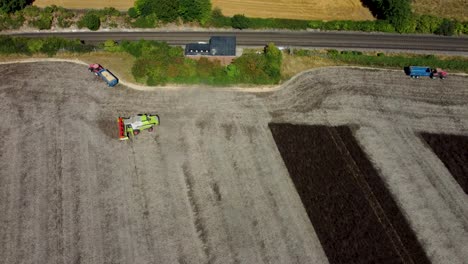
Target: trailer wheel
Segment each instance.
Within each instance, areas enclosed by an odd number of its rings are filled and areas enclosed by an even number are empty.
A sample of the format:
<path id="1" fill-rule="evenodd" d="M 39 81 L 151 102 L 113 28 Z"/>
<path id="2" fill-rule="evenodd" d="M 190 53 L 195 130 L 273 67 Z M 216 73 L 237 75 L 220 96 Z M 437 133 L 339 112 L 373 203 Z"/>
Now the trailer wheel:
<path id="1" fill-rule="evenodd" d="M 149 129 L 148 127 L 148 132 L 153 132 L 154 128 L 155 127 L 150 127 Z"/>
<path id="2" fill-rule="evenodd" d="M 133 133 L 135 135 L 137 135 L 141 132 L 138 130 L 134 130 Z"/>

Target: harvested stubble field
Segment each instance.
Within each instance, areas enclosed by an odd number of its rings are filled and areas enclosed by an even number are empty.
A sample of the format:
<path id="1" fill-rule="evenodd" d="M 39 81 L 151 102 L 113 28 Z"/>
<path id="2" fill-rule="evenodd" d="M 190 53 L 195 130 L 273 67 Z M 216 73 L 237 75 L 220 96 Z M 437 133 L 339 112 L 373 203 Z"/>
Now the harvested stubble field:
<path id="1" fill-rule="evenodd" d="M 300 196 L 330 263 L 430 263 L 403 215 L 370 162 L 353 137 L 352 131 L 347 127 L 343 126 L 337 127 L 279 124 L 270 124 L 270 128 L 277 145 L 292 179 Z"/>
<path id="2" fill-rule="evenodd" d="M 360 0 L 340 0 L 336 1 L 320 0 L 282 0 L 278 1 L 262 0 L 240 0 L 236 1 L 226 0 L 212 0 L 212 6 L 220 8 L 224 15 L 244 14 L 250 17 L 303 19 L 307 20 L 311 19 L 324 20 L 373 20 L 372 15 L 368 9 L 362 6 Z M 99 1 L 85 0 L 75 1 L 77 0 L 37 0 L 33 3 L 40 7 L 48 6 L 53 4 L 73 9 L 77 9 L 113 7 L 119 10 L 125 11 L 134 5 L 134 0 L 103 0 Z"/>
<path id="3" fill-rule="evenodd" d="M 284 84 L 282 88 L 271 92 L 256 93 L 226 89 L 176 88 L 156 88 L 152 91 L 137 91 L 122 86 L 110 88 L 86 71 L 86 66 L 69 63 L 42 62 L 0 65 L 0 117 L 4 123 L 0 128 L 0 215 L 0 263 L 279 263 L 327 263 L 327 257 L 281 157 L 269 128 L 268 123 L 294 123 L 334 126 L 353 124 L 356 140 L 370 159 L 432 263 L 463 263 L 468 257 L 468 198 L 444 165 L 419 136 L 420 132 L 468 135 L 468 91 L 466 77 L 452 76 L 448 80 L 409 79 L 401 72 L 339 68 L 320 69 L 305 73 Z M 161 125 L 152 133 L 142 133 L 133 141 L 121 142 L 116 139 L 116 118 L 146 112 L 161 115 Z"/>

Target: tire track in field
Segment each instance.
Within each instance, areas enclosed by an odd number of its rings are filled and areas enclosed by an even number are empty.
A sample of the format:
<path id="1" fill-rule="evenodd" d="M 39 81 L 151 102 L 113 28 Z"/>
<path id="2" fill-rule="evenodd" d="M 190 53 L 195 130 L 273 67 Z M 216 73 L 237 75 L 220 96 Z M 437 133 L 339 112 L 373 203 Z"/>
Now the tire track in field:
<path id="1" fill-rule="evenodd" d="M 208 244 L 207 231 L 206 225 L 200 215 L 200 210 L 201 206 L 196 200 L 194 190 L 195 186 L 195 181 L 193 176 L 191 173 L 191 168 L 186 161 L 182 166 L 185 184 L 187 192 L 187 195 L 191 209 L 193 218 L 193 221 L 198 237 L 202 243 L 205 256 L 208 260 L 208 263 L 211 263 L 211 250 Z"/>

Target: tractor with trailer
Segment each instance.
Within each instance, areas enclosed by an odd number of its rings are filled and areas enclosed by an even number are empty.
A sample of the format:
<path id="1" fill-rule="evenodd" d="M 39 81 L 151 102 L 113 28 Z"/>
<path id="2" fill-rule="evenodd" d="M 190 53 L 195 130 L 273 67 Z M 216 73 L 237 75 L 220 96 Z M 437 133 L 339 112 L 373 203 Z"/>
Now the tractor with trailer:
<path id="1" fill-rule="evenodd" d="M 144 130 L 148 130 L 149 132 L 153 132 L 154 126 L 160 125 L 160 120 L 158 115 L 143 114 L 139 114 L 132 117 L 119 117 L 117 121 L 118 121 L 119 133 L 119 140 L 126 140 L 134 137 Z"/>
<path id="2" fill-rule="evenodd" d="M 118 84 L 119 81 L 118 78 L 109 71 L 99 64 L 90 64 L 88 68 L 89 71 L 94 73 L 95 75 L 100 77 L 107 83 L 109 87 L 112 87 Z"/>
<path id="3" fill-rule="evenodd" d="M 447 76 L 447 72 L 446 72 L 439 68 L 431 69 L 430 67 L 422 66 L 409 66 L 409 70 L 408 75 L 412 78 L 418 78 L 421 76 L 426 76 L 436 80 L 436 78 L 445 79 Z"/>

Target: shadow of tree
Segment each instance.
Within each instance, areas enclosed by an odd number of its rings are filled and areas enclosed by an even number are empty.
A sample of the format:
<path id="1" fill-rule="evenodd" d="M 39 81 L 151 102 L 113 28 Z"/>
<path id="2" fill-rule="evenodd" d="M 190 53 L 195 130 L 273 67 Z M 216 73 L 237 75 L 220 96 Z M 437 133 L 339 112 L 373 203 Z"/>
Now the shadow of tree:
<path id="1" fill-rule="evenodd" d="M 372 14 L 376 19 L 383 19 L 384 16 L 381 9 L 382 0 L 361 0 L 361 4 L 362 3 L 364 7 L 368 8 Z"/>

